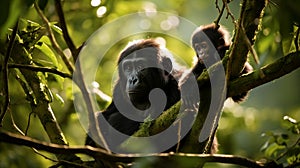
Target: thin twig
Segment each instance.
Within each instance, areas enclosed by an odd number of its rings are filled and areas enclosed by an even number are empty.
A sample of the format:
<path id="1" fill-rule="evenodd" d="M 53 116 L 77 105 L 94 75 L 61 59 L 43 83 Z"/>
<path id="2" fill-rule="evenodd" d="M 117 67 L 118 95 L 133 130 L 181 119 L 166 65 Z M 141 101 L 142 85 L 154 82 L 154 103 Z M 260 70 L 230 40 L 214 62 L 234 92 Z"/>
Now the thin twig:
<path id="1" fill-rule="evenodd" d="M 25 130 L 24 134 L 27 135 L 30 125 L 31 119 L 31 115 L 35 113 L 31 112 L 28 117 L 27 125 Z"/>
<path id="2" fill-rule="evenodd" d="M 223 1 L 223 5 L 225 6 L 227 13 L 226 19 L 228 19 L 229 15 L 231 17 L 233 24 L 234 22 L 234 24 L 236 28 L 237 24 L 233 15 L 232 12 L 231 12 L 227 2 L 227 0 L 221 0 Z"/>
<path id="3" fill-rule="evenodd" d="M 222 7 L 221 11 L 217 5 L 217 8 L 219 12 L 219 14 L 217 18 L 214 22 L 215 23 L 217 28 L 219 28 L 219 23 L 224 12 L 225 6 L 224 2 Z"/>
<path id="4" fill-rule="evenodd" d="M 11 111 L 9 111 L 12 124 L 16 131 L 20 133 L 21 135 L 25 136 L 25 135 L 22 131 L 16 124 L 14 120 L 14 119 L 13 115 Z"/>
<path id="5" fill-rule="evenodd" d="M 72 54 L 74 61 L 74 63 L 77 59 L 78 54 L 78 50 L 74 44 L 70 36 L 69 35 L 67 28 L 67 27 L 64 15 L 61 3 L 61 0 L 55 0 L 55 7 L 60 21 L 61 29 L 62 27 L 63 36 L 67 45 L 69 48 Z"/>
<path id="6" fill-rule="evenodd" d="M 58 71 L 57 69 L 48 67 L 42 67 L 30 65 L 16 64 L 8 64 L 9 69 L 10 68 L 14 68 L 27 69 L 32 71 L 41 72 L 46 72 L 55 74 L 60 76 L 64 78 L 67 78 L 72 79 L 72 75 L 69 74 L 64 72 Z"/>
<path id="7" fill-rule="evenodd" d="M 215 5 L 218 10 L 219 14 L 221 12 L 220 8 L 218 4 L 218 0 L 215 0 Z"/>
<path id="8" fill-rule="evenodd" d="M 253 56 L 254 60 L 257 65 L 260 65 L 260 62 L 257 54 L 255 48 L 254 50 L 253 46 L 250 41 L 246 34 L 246 31 L 243 25 L 241 23 L 240 27 L 241 26 L 243 33 L 244 38 L 248 48 Z"/>
<path id="9" fill-rule="evenodd" d="M 6 113 L 8 109 L 9 103 L 9 94 L 8 77 L 8 62 L 9 58 L 11 55 L 14 43 L 18 28 L 18 21 L 17 21 L 13 29 L 13 30 L 6 53 L 4 60 L 3 69 L 2 67 L 3 75 L 3 82 L 2 80 L 4 87 L 4 98 L 3 109 L 1 109 L 0 118 L 0 125 L 2 125 L 2 123 L 4 116 Z"/>
<path id="10" fill-rule="evenodd" d="M 236 21 L 235 20 L 235 19 L 228 6 L 227 0 L 222 0 L 223 4 L 223 6 L 225 6 L 227 13 L 226 18 L 227 20 L 229 15 L 230 16 L 234 25 L 235 29 L 236 32 L 238 25 Z M 228 59 L 226 67 L 227 67 L 226 70 L 226 82 L 227 84 L 230 80 L 232 71 L 231 73 L 232 59 L 232 57 L 228 57 L 230 58 Z"/>
<path id="11" fill-rule="evenodd" d="M 74 67 L 70 61 L 69 61 L 67 57 L 59 46 L 55 38 L 52 30 L 50 26 L 50 23 L 39 7 L 36 1 L 34 4 L 34 6 L 35 8 L 41 18 L 44 22 L 45 23 L 49 38 L 52 44 L 52 46 L 55 50 L 61 57 L 67 67 L 71 74 L 72 73 L 74 72 Z"/>
<path id="12" fill-rule="evenodd" d="M 93 104 L 88 90 L 85 83 L 82 72 L 81 65 L 80 61 L 78 61 L 75 73 L 79 73 L 77 74 L 79 78 L 76 82 L 75 80 L 75 82 L 80 89 L 82 93 L 87 108 L 89 121 L 89 128 L 91 132 L 92 138 L 97 138 L 97 141 L 102 143 L 104 147 L 108 152 L 108 153 L 112 153 L 111 152 L 105 139 L 99 127 L 98 121 L 95 116 L 95 112 Z"/>
<path id="13" fill-rule="evenodd" d="M 26 136 L 27 133 L 24 133 L 16 124 L 14 120 L 14 118 L 12 112 L 10 112 L 11 119 L 13 127 L 17 130 L 16 131 L 20 133 L 21 135 Z M 35 153 L 43 157 L 48 160 L 55 162 L 59 162 L 58 161 L 48 157 L 45 155 L 41 153 L 36 149 L 34 147 L 30 147 Z"/>

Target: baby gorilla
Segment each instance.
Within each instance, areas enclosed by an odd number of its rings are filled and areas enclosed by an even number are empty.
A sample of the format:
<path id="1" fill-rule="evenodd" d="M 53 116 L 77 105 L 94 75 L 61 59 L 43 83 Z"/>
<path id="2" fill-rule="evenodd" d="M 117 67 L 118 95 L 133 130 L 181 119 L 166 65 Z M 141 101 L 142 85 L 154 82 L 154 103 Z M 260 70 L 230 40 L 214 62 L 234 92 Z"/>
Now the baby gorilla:
<path id="1" fill-rule="evenodd" d="M 192 45 L 195 51 L 198 58 L 198 62 L 195 66 L 193 70 L 194 74 L 197 76 L 199 73 L 199 76 L 204 68 L 204 61 L 208 67 L 217 62 L 218 58 L 216 57 L 220 57 L 219 59 L 225 58 L 224 57 L 227 49 L 228 50 L 230 46 L 230 38 L 229 33 L 226 29 L 221 26 L 218 27 L 214 24 L 208 24 L 210 25 L 201 26 L 195 30 L 192 36 Z M 232 96 L 232 99 L 236 102 L 241 102 L 247 97 L 248 93 L 249 92 L 245 92 L 235 96 Z M 247 62 L 246 62 L 244 66 L 244 68 L 240 75 L 245 74 L 253 71 L 253 69 L 251 65 Z"/>

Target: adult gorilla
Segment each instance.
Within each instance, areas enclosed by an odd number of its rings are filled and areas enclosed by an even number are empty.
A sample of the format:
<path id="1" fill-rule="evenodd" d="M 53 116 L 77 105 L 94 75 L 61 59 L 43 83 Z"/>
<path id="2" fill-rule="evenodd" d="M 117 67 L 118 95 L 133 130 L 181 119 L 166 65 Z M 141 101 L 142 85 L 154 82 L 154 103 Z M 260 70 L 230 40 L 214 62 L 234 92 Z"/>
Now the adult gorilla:
<path id="1" fill-rule="evenodd" d="M 104 111 L 102 113 L 104 117 L 113 128 L 121 132 L 130 136 L 139 129 L 140 124 L 150 117 L 152 119 L 156 118 L 159 114 L 173 105 L 181 99 L 180 90 L 177 82 L 185 70 L 174 62 L 172 54 L 166 49 L 160 47 L 154 40 L 148 39 L 144 40 L 140 40 L 129 43 L 129 44 L 121 53 L 118 60 L 118 70 L 119 78 L 116 83 L 113 90 L 113 101 L 108 108 Z M 104 128 L 99 126 L 105 137 L 110 134 L 111 128 Z M 87 136 L 86 145 L 97 146 L 93 140 Z M 100 116 L 98 112 L 97 116 L 98 120 Z"/>

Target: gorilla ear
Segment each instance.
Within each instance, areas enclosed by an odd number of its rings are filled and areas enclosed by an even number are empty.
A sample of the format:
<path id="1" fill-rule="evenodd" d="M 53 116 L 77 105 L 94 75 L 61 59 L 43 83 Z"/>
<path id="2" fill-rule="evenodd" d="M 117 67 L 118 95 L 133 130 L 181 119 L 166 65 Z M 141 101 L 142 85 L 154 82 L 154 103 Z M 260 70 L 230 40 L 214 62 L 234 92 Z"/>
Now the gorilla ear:
<path id="1" fill-rule="evenodd" d="M 172 62 L 170 58 L 164 57 L 163 56 L 162 63 L 163 67 L 165 71 L 169 74 L 170 74 L 173 68 Z"/>

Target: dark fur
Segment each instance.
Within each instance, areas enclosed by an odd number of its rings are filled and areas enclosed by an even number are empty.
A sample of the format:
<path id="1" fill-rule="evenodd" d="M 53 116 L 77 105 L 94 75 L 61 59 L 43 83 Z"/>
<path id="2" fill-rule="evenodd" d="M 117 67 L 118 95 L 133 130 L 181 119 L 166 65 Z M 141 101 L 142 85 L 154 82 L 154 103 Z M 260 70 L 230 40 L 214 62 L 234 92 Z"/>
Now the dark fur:
<path id="1" fill-rule="evenodd" d="M 119 67 L 119 80 L 117 81 L 113 90 L 113 101 L 108 108 L 104 111 L 102 113 L 107 121 L 108 121 L 110 125 L 119 131 L 128 135 L 131 135 L 139 129 L 141 122 L 137 122 L 129 119 L 121 114 L 114 103 L 115 99 L 120 99 L 117 101 L 128 101 L 124 94 L 125 89 L 125 85 L 122 81 L 126 80 L 124 76 L 122 76 L 121 70 Z M 173 59 L 168 57 L 173 56 L 167 51 L 162 51 L 157 43 L 153 40 L 148 39 L 146 40 L 141 40 L 136 42 L 132 44 L 128 47 L 123 50 L 119 57 L 118 62 L 119 63 L 132 53 L 136 52 L 141 49 L 146 48 L 153 48 L 156 50 L 151 50 L 151 57 L 155 58 L 159 64 L 163 65 L 167 63 L 167 62 Z M 168 79 L 166 80 L 164 85 L 160 87 L 164 92 L 167 96 L 167 102 L 165 108 L 165 110 L 169 108 L 173 105 L 180 100 L 180 91 L 178 87 L 178 83 L 177 81 L 181 76 L 184 70 L 180 68 L 182 67 L 177 66 L 175 62 L 172 62 L 172 67 L 166 67 L 167 69 L 171 68 L 171 74 L 168 74 Z M 158 73 L 155 73 L 151 76 L 147 76 L 148 80 L 153 82 L 159 78 Z M 91 138 L 87 137 L 86 143 L 87 145 L 96 146 L 95 142 Z M 144 95 L 144 97 L 148 98 L 148 95 Z M 108 130 L 104 130 L 104 134 L 105 132 Z"/>
<path id="2" fill-rule="evenodd" d="M 125 48 L 120 55 L 118 60 L 118 64 L 122 62 L 129 55 L 133 53 L 137 52 L 141 49 L 146 48 L 153 48 L 156 50 L 151 50 L 152 54 L 150 56 L 157 60 L 158 64 L 162 64 L 166 69 L 170 69 L 171 74 L 167 74 L 167 79 L 164 85 L 159 87 L 163 90 L 167 97 L 167 101 L 166 105 L 165 110 L 170 108 L 173 105 L 180 100 L 180 88 L 183 85 L 179 85 L 177 81 L 182 77 L 185 70 L 184 68 L 180 67 L 174 62 L 171 54 L 167 51 L 163 51 L 155 41 L 147 39 L 149 40 L 141 40 L 134 43 Z M 117 108 L 114 102 L 117 101 L 128 101 L 128 97 L 126 98 L 124 93 L 125 89 L 125 84 L 121 81 L 126 81 L 126 77 L 122 75 L 122 71 L 119 67 L 118 71 L 119 73 L 119 79 L 116 83 L 113 90 L 113 101 L 108 108 L 104 111 L 102 113 L 111 126 L 119 131 L 128 135 L 133 135 L 139 128 L 141 122 L 137 122 L 129 119 L 121 114 Z M 196 77 L 200 75 L 205 67 L 201 64 L 197 63 L 192 71 Z M 88 136 L 86 140 L 86 145 L 99 146 Z M 161 74 L 157 73 L 152 76 L 147 76 L 147 78 L 152 79 L 148 82 L 155 82 L 159 76 Z M 215 138 L 210 152 L 216 152 L 217 148 L 217 142 Z M 110 132 L 108 129 L 102 128 L 101 129 L 104 135 Z M 176 149 L 176 145 L 170 149 L 166 152 L 175 151 Z M 172 61 L 172 67 L 165 67 L 165 66 L 169 65 L 168 61 Z M 148 95 L 144 95 L 144 97 L 148 97 Z M 183 141 L 186 139 L 184 137 Z"/>
<path id="3" fill-rule="evenodd" d="M 199 57 L 195 46 L 196 43 L 199 43 L 204 40 L 203 33 L 208 37 L 216 49 L 220 57 L 220 59 L 223 59 L 227 50 L 229 49 L 230 45 L 230 39 L 229 32 L 224 28 L 222 26 L 218 27 L 217 28 L 215 24 L 211 24 L 203 26 L 202 26 L 195 30 L 195 31 L 192 36 L 192 44 L 195 51 L 198 57 Z M 249 92 L 245 92 L 235 96 L 232 96 L 233 101 L 237 102 L 241 102 L 245 100 Z M 243 70 L 240 75 L 246 74 L 253 71 L 253 69 L 251 65 L 247 62 L 246 62 Z M 198 72 L 203 70 L 201 63 L 201 59 L 199 64 L 198 62 L 193 70 L 198 74 L 200 73 Z"/>

